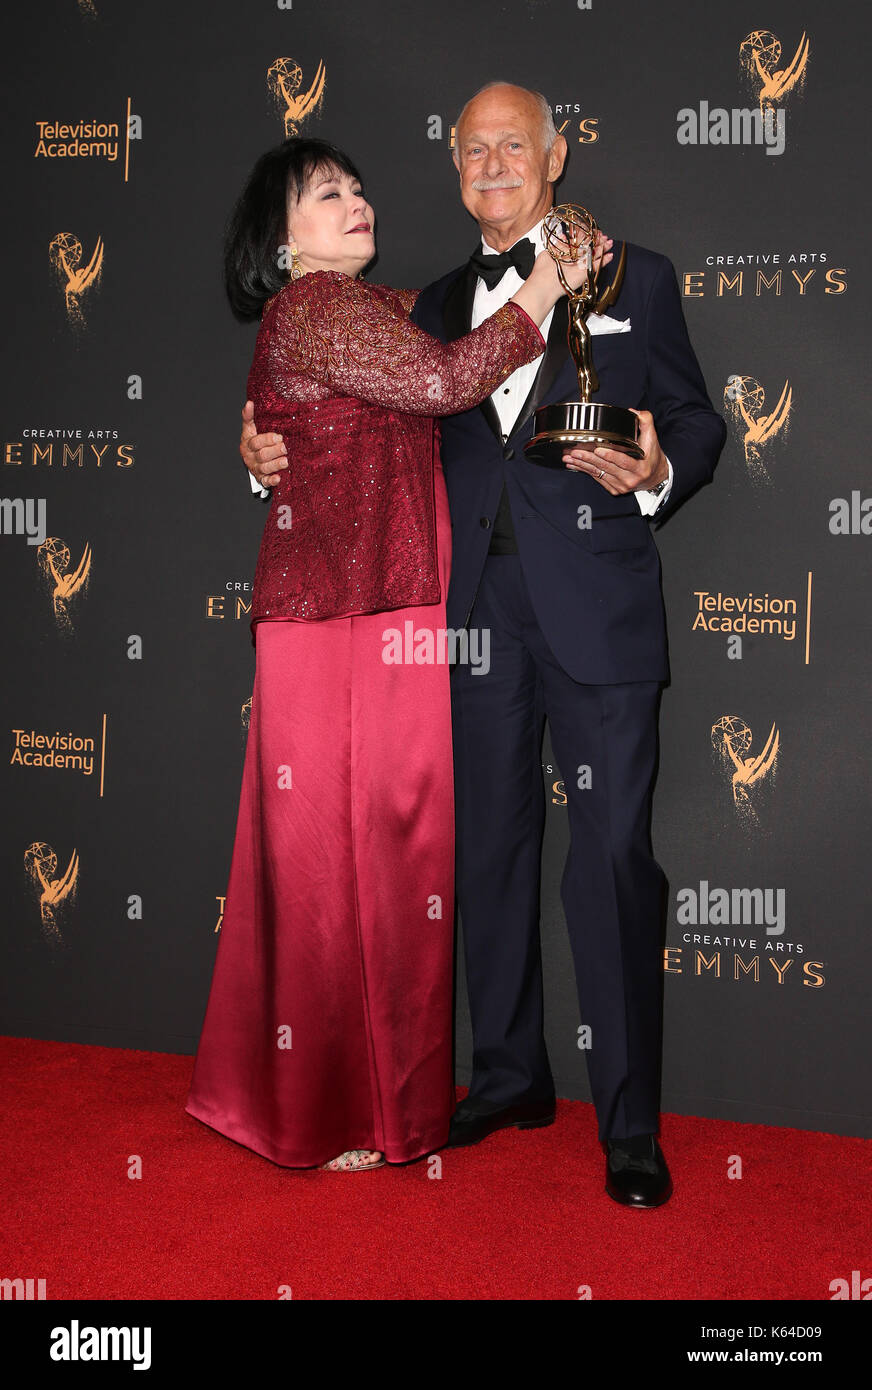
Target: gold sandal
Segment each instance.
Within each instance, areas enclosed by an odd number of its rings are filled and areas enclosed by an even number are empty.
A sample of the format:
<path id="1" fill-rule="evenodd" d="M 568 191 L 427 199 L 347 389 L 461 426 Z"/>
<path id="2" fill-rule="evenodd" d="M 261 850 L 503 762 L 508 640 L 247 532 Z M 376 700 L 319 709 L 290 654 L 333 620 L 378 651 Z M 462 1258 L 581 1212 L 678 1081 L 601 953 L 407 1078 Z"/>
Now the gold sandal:
<path id="1" fill-rule="evenodd" d="M 365 1156 L 376 1151 L 356 1149 L 354 1150 L 346 1151 L 321 1167 L 325 1170 L 335 1172 L 359 1171 L 377 1168 L 386 1164 L 383 1154 L 376 1162 L 363 1162 Z"/>

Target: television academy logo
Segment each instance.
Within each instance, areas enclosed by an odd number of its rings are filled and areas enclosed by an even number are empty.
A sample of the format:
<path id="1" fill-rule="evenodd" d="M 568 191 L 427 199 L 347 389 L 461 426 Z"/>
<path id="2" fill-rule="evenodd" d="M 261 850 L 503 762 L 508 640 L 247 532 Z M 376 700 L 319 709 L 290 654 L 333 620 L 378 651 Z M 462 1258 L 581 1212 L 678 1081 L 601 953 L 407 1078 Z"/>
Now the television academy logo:
<path id="1" fill-rule="evenodd" d="M 782 431 L 786 433 L 792 406 L 792 390 L 787 379 L 774 410 L 764 414 L 765 390 L 758 380 L 750 376 L 730 375 L 724 390 L 724 402 L 739 429 L 744 429 L 742 439 L 747 469 L 755 481 L 771 483 L 771 478 L 762 455 L 771 441 Z"/>
<path id="2" fill-rule="evenodd" d="M 313 80 L 307 91 L 301 92 L 304 70 L 290 57 L 280 57 L 275 60 L 267 71 L 267 84 L 277 108 L 283 116 L 285 139 L 298 136 L 300 123 L 321 104 L 326 88 L 326 67 L 320 59 Z"/>
<path id="3" fill-rule="evenodd" d="M 750 819 L 757 819 L 752 803 L 752 790 L 775 771 L 780 744 L 780 734 L 773 723 L 761 753 L 752 754 L 752 731 L 745 721 L 734 715 L 724 715 L 711 727 L 711 742 L 716 755 L 720 758 L 730 777 L 734 805 L 739 813 Z"/>
<path id="4" fill-rule="evenodd" d="M 691 631 L 733 638 L 747 636 L 757 638 L 773 637 L 790 644 L 801 634 L 800 621 L 801 600 L 794 596 L 749 590 L 744 592 L 698 589 L 691 592 L 694 603 Z M 809 661 L 812 573 L 808 572 L 806 591 L 804 621 L 806 665 Z M 735 650 L 741 652 L 741 643 Z"/>
<path id="5" fill-rule="evenodd" d="M 705 99 L 699 101 L 698 109 L 683 107 L 676 114 L 677 126 L 676 139 L 680 145 L 698 145 L 765 146 L 767 156 L 783 155 L 786 144 L 786 115 L 783 99 L 804 83 L 810 50 L 809 40 L 804 30 L 791 60 L 781 67 L 782 45 L 776 35 L 767 29 L 748 33 L 739 46 L 739 62 L 746 75 L 756 89 L 757 109 L 713 106 Z"/>
<path id="6" fill-rule="evenodd" d="M 68 320 L 77 327 L 84 327 L 85 321 L 80 302 L 82 295 L 99 282 L 102 272 L 105 248 L 102 238 L 98 237 L 93 254 L 87 264 L 82 265 L 83 255 L 82 243 L 73 233 L 61 232 L 54 237 L 49 246 L 49 258 L 63 289 Z"/>
<path id="7" fill-rule="evenodd" d="M 79 859 L 77 851 L 73 850 L 65 872 L 58 876 L 58 857 L 52 846 L 44 842 L 34 842 L 24 852 L 24 867 L 39 897 L 40 917 L 44 932 L 51 939 L 60 940 L 61 935 L 58 924 L 58 911 L 75 898 L 79 876 Z"/>
<path id="8" fill-rule="evenodd" d="M 71 551 L 66 542 L 59 537 L 47 537 L 37 552 L 37 559 L 51 594 L 54 617 L 59 629 L 68 633 L 72 633 L 72 623 L 69 606 L 71 601 L 86 590 L 91 576 L 92 550 L 86 541 L 81 558 L 75 569 L 71 570 Z"/>
<path id="9" fill-rule="evenodd" d="M 10 766 L 18 765 L 23 768 L 78 773 L 87 778 L 99 773 L 94 783 L 98 788 L 98 796 L 103 797 L 104 789 L 107 737 L 107 715 L 103 713 L 96 736 L 79 734 L 69 729 L 65 732 L 58 729 L 45 733 L 32 728 L 12 728 L 13 746 L 9 762 Z"/>
<path id="10" fill-rule="evenodd" d="M 86 118 L 80 115 L 68 120 L 35 120 L 37 142 L 33 152 L 33 158 L 51 163 L 72 160 L 88 160 L 116 164 L 123 168 L 123 179 L 126 184 L 129 178 L 131 142 L 142 139 L 142 117 L 132 112 L 132 97 L 127 97 L 125 116 L 119 121 L 101 120 L 96 117 Z"/>

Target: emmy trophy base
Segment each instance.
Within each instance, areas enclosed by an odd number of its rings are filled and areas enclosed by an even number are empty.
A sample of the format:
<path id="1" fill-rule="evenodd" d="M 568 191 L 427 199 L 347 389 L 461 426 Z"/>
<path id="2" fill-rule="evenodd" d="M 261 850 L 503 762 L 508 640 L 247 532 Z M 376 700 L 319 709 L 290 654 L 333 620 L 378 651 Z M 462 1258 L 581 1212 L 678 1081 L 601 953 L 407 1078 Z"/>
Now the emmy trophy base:
<path id="1" fill-rule="evenodd" d="M 533 436 L 525 447 L 525 455 L 533 463 L 552 468 L 565 468 L 562 455 L 566 449 L 579 446 L 593 450 L 597 447 L 609 448 L 635 458 L 643 458 L 644 452 L 638 443 L 639 421 L 633 412 L 625 408 L 590 402 L 561 402 L 536 411 Z"/>

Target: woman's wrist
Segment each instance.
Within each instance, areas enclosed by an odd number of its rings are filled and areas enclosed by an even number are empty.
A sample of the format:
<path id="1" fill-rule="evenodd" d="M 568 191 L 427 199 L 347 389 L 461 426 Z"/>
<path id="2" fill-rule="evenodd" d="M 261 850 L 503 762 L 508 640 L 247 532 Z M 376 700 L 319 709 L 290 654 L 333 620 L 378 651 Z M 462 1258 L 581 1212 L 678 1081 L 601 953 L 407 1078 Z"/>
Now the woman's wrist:
<path id="1" fill-rule="evenodd" d="M 544 352 L 545 340 L 541 331 L 541 326 L 516 299 L 510 299 L 505 307 L 511 307 L 521 313 L 523 317 L 531 326 L 535 330 Z"/>
<path id="2" fill-rule="evenodd" d="M 512 296 L 512 300 L 540 327 L 556 303 L 556 298 L 551 297 L 548 293 L 526 281 L 523 286 Z"/>

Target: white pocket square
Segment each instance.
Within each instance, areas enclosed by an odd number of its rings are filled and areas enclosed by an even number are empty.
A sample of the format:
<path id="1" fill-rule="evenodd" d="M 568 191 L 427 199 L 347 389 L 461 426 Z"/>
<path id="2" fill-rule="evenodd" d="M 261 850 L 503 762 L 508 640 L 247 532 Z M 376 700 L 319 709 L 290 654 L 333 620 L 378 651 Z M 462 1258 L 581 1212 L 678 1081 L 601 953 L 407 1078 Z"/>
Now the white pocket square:
<path id="1" fill-rule="evenodd" d="M 631 322 L 629 318 L 623 321 L 604 315 L 591 314 L 587 320 L 588 329 L 591 335 L 622 333 L 629 333 L 631 329 Z"/>

